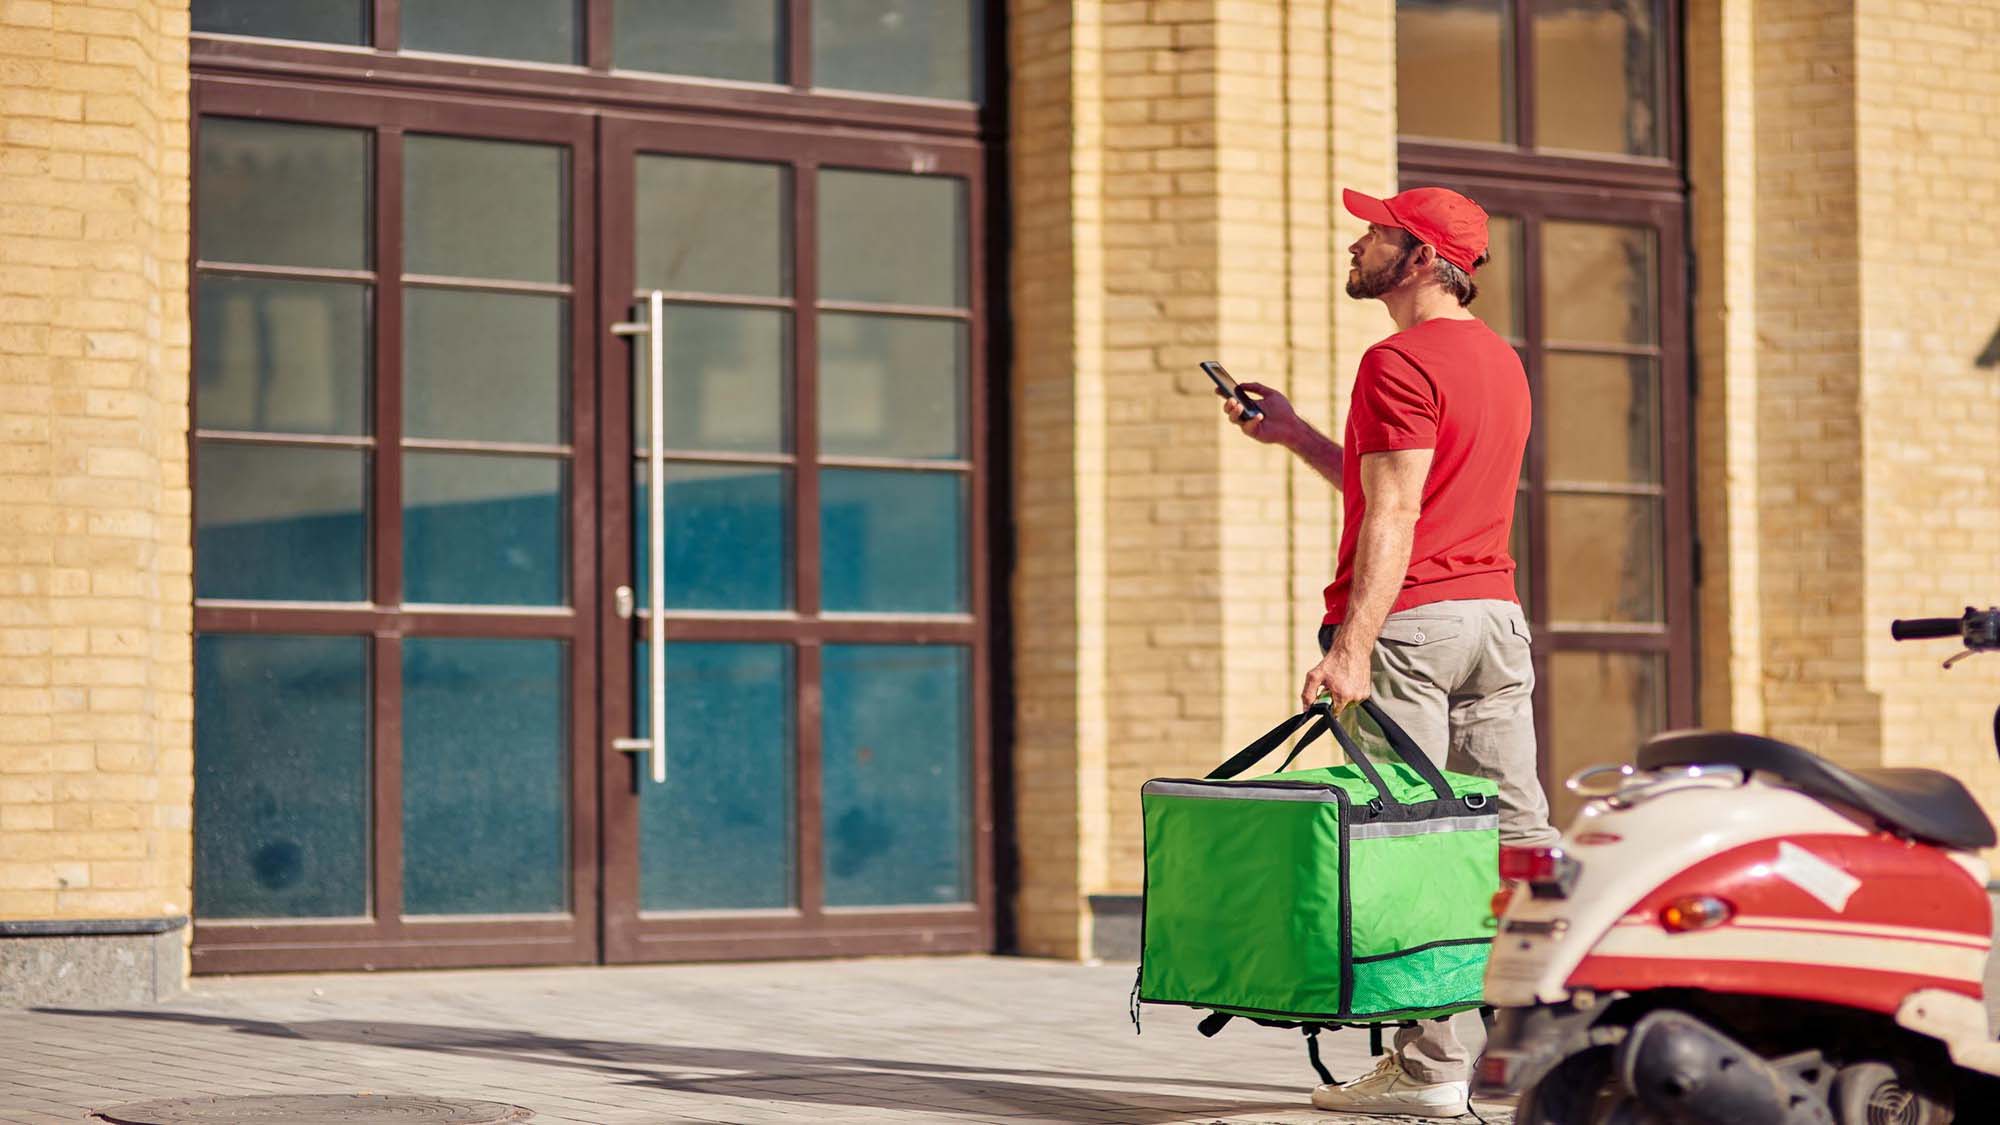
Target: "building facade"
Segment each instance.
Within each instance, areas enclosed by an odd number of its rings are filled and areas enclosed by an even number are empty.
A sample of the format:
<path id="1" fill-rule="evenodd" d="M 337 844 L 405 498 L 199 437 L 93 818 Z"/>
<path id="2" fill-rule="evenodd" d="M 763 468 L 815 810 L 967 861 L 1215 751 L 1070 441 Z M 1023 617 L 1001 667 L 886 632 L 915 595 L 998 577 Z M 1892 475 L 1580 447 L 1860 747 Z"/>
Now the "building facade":
<path id="1" fill-rule="evenodd" d="M 1978 0 L 1900 6 L 1843 0 L 749 0 L 726 6 L 628 0 L 0 1 L 0 1000 L 160 994 L 197 972 L 641 961 L 1004 949 L 1069 958 L 1126 952 L 1141 875 L 1137 790 L 1146 777 L 1201 771 L 1284 715 L 1309 660 L 1338 529 L 1338 497 L 1307 469 L 1227 427 L 1196 361 L 1217 357 L 1334 431 L 1359 353 L 1393 326 L 1342 291 L 1354 222 L 1337 192 L 1444 183 L 1479 199 L 1496 219 L 1476 310 L 1523 352 L 1539 411 L 1515 514 L 1520 593 L 1535 629 L 1541 757 L 1549 786 L 1669 725 L 1731 725 L 1801 742 L 1850 765 L 1935 765 L 2000 800 L 1988 724 L 2000 670 L 1888 642 L 1886 621 L 2000 601 L 2000 238 L 1978 219 L 2000 193 L 2000 64 L 1982 49 L 2000 15 Z"/>

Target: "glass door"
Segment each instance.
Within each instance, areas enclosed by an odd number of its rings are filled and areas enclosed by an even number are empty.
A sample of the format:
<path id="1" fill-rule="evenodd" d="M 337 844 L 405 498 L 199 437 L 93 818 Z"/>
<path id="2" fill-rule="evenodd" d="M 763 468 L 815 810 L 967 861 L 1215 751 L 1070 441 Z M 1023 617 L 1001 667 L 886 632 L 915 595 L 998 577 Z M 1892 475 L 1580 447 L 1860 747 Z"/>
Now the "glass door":
<path id="1" fill-rule="evenodd" d="M 196 788 L 193 963 L 200 972 L 574 962 L 595 957 L 598 876 L 594 685 L 596 595 L 593 392 L 592 137 L 588 121 L 566 114 L 203 82 L 195 101 L 194 391 Z"/>
<path id="2" fill-rule="evenodd" d="M 980 151 L 972 142 L 877 142 L 825 134 L 605 119 L 602 136 L 601 413 L 605 958 L 618 961 L 986 949 L 991 942 L 986 603 Z"/>
<path id="3" fill-rule="evenodd" d="M 1681 210 L 1671 202 L 1611 200 L 1543 187 L 1527 190 L 1474 182 L 1460 185 L 1493 213 L 1491 259 L 1477 277 L 1482 291 L 1471 308 L 1522 352 L 1537 413 L 1518 495 L 1513 533 L 1519 595 L 1536 634 L 1537 710 L 1544 777 L 1558 825 L 1578 806 L 1561 782 L 1584 765 L 1628 760 L 1640 742 L 1663 728 L 1693 723 L 1692 557 L 1674 546 L 1691 542 L 1690 479 Z"/>

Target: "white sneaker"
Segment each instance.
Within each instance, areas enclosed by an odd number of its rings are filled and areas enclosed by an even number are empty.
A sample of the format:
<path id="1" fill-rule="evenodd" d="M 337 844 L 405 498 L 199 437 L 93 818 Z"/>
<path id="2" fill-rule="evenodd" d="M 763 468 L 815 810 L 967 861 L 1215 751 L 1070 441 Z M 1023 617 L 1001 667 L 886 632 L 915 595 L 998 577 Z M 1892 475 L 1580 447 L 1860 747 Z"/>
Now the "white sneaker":
<path id="1" fill-rule="evenodd" d="M 1442 1117 L 1457 1117 L 1469 1112 L 1469 1081 L 1424 1083 L 1409 1077 L 1395 1053 L 1384 1055 L 1370 1072 L 1345 1084 L 1317 1086 L 1312 1095 L 1312 1104 L 1318 1109 L 1353 1113 Z"/>

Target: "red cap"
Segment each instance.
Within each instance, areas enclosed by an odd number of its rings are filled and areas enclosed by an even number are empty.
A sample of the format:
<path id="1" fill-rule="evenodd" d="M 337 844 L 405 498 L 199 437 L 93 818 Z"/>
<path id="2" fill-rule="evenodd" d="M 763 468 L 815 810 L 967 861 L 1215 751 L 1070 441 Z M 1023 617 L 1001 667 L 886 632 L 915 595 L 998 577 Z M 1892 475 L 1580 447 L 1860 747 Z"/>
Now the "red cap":
<path id="1" fill-rule="evenodd" d="M 1473 272 L 1475 263 L 1488 247 L 1488 215 L 1478 204 L 1458 193 L 1445 188 L 1426 187 L 1407 190 L 1383 200 L 1344 188 L 1342 200 L 1349 213 L 1377 225 L 1404 229 L 1435 250 L 1439 256 L 1469 274 Z"/>

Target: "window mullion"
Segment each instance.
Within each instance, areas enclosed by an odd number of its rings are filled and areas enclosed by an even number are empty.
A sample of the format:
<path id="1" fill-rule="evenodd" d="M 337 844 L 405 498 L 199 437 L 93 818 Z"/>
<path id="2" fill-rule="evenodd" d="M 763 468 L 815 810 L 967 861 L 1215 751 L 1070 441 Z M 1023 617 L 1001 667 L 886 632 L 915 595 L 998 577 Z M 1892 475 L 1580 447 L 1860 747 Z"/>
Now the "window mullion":
<path id="1" fill-rule="evenodd" d="M 403 334 L 402 265 L 404 134 L 399 127 L 384 127 L 377 133 L 374 224 L 376 282 L 375 299 L 375 339 L 372 386 L 375 451 L 372 471 L 374 510 L 372 522 L 372 600 L 379 605 L 394 607 L 403 601 L 402 435 Z"/>
<path id="2" fill-rule="evenodd" d="M 400 0 L 372 0 L 370 36 L 373 45 L 378 51 L 393 52 L 400 49 Z"/>

